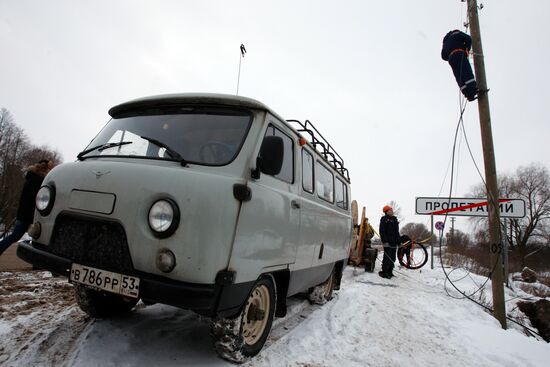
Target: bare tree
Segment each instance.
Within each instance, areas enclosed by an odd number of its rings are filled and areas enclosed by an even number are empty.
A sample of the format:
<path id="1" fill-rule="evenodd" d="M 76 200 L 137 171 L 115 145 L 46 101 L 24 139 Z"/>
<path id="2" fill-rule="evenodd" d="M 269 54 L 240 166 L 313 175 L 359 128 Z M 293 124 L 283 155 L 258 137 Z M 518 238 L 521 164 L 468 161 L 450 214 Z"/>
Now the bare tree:
<path id="1" fill-rule="evenodd" d="M 400 206 L 396 201 L 393 200 L 389 202 L 389 206 L 391 206 L 393 210 L 394 216 L 398 218 L 399 222 L 401 222 L 405 219 L 402 215 L 402 210 Z"/>
<path id="2" fill-rule="evenodd" d="M 61 157 L 59 153 L 45 146 L 37 147 L 32 145 L 28 137 L 23 130 L 14 122 L 14 118 L 7 109 L 3 108 L 0 111 L 0 232 L 10 228 L 15 219 L 21 190 L 24 182 L 24 176 L 26 168 L 30 165 L 42 159 L 52 159 L 56 163 L 61 163 Z"/>
<path id="3" fill-rule="evenodd" d="M 10 112 L 5 108 L 1 108 L 0 111 L 0 145 L 1 145 L 6 136 L 7 126 L 13 123 L 13 118 Z"/>
<path id="4" fill-rule="evenodd" d="M 431 233 L 429 229 L 424 224 L 420 223 L 408 223 L 400 229 L 400 233 L 408 236 L 412 239 L 417 240 L 423 240 L 430 237 Z"/>
<path id="5" fill-rule="evenodd" d="M 28 149 L 25 153 L 22 159 L 25 166 L 29 166 L 41 160 L 46 159 L 53 161 L 54 165 L 55 166 L 63 162 L 63 160 L 60 153 L 46 145 L 40 146 L 33 146 Z"/>
<path id="6" fill-rule="evenodd" d="M 3 107 L 0 111 L 0 220 L 4 228 L 9 227 L 15 218 L 19 193 L 19 187 L 21 187 L 23 180 L 20 163 L 23 152 L 27 149 L 29 144 L 28 139 L 21 128 L 14 124 L 12 114 Z"/>
<path id="7" fill-rule="evenodd" d="M 457 252 L 461 252 L 465 249 L 471 247 L 472 243 L 471 239 L 469 235 L 457 229 L 456 228 L 453 232 L 449 232 L 446 234 L 447 244 L 449 251 Z"/>
<path id="8" fill-rule="evenodd" d="M 548 237 L 550 222 L 550 177 L 547 168 L 540 164 L 534 163 L 530 165 L 519 167 L 516 171 L 514 175 L 501 175 L 499 186 L 501 196 L 506 197 L 523 199 L 526 204 L 526 217 L 517 219 L 508 219 L 509 223 L 508 230 L 506 236 L 512 250 L 518 250 L 524 266 L 525 264 L 525 259 L 528 255 L 528 246 L 537 242 L 540 244 L 549 245 Z M 474 195 L 479 196 L 484 196 L 484 185 L 479 185 L 474 190 Z M 483 226 L 487 226 L 487 220 L 484 218 L 476 221 Z"/>

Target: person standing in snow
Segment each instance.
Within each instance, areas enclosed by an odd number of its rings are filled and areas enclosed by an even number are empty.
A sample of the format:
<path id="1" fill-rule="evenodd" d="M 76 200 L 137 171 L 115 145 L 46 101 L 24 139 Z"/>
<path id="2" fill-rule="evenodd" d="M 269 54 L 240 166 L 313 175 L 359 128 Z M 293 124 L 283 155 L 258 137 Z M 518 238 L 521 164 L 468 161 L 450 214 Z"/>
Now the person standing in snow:
<path id="1" fill-rule="evenodd" d="M 33 221 L 35 206 L 35 199 L 45 177 L 53 167 L 53 162 L 49 160 L 40 160 L 37 164 L 30 166 L 27 170 L 25 177 L 25 181 L 20 198 L 15 225 L 12 232 L 3 239 L 0 243 L 0 255 L 14 243 L 20 240 L 27 231 Z"/>
<path id="2" fill-rule="evenodd" d="M 389 279 L 394 276 L 393 273 L 394 263 L 396 259 L 396 253 L 400 242 L 399 223 L 397 219 L 394 215 L 392 207 L 388 205 L 383 207 L 384 216 L 380 220 L 379 232 L 384 248 L 384 254 L 382 264 L 382 271 L 378 272 L 381 277 Z"/>

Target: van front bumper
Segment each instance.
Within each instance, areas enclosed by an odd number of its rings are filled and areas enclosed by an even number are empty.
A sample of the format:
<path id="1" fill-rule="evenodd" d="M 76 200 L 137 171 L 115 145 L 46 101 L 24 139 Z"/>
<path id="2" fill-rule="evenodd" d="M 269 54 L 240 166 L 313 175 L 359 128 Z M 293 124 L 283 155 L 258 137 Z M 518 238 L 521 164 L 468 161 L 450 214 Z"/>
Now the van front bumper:
<path id="1" fill-rule="evenodd" d="M 255 282 L 250 282 L 235 284 L 222 280 L 214 284 L 199 284 L 183 282 L 148 273 L 134 271 L 128 275 L 140 277 L 140 298 L 185 309 L 189 309 L 206 316 L 229 317 L 236 315 L 244 304 Z M 47 246 L 27 241 L 19 243 L 17 250 L 18 257 L 38 268 L 44 269 L 56 274 L 69 277 L 73 260 L 48 252 Z M 224 277 L 216 277 L 221 280 Z"/>

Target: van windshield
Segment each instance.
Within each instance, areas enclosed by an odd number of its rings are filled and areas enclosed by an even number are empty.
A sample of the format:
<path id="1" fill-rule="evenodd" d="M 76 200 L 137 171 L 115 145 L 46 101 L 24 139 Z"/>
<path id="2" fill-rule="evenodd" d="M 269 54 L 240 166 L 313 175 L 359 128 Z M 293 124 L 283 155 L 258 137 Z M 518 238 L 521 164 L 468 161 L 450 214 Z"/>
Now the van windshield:
<path id="1" fill-rule="evenodd" d="M 246 111 L 227 111 L 220 112 L 194 111 L 189 113 L 136 116 L 120 118 L 113 118 L 79 156 L 80 159 L 94 157 L 102 157 L 113 156 L 124 157 L 175 160 L 198 164 L 219 166 L 228 164 L 236 158 L 247 134 L 252 118 L 251 113 Z"/>

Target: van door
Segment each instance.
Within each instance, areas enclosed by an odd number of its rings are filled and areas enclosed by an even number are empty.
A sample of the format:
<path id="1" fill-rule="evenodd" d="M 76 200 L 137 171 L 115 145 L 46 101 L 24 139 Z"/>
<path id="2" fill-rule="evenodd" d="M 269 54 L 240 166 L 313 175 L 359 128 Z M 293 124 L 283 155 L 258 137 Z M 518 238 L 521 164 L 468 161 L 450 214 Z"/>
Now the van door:
<path id="1" fill-rule="evenodd" d="M 318 172 L 320 176 L 324 174 L 325 178 L 319 177 L 319 181 L 316 185 L 324 185 L 326 197 L 320 193 L 320 198 L 327 201 L 327 205 L 323 205 L 323 214 L 318 223 L 324 227 L 323 237 L 320 244 L 315 248 L 315 256 L 313 260 L 313 266 L 318 266 L 331 263 L 348 257 L 352 225 L 349 210 L 349 201 L 347 189 L 347 185 L 338 176 L 334 177 L 333 173 L 326 167 L 322 164 L 318 162 L 316 173 Z M 332 201 L 333 204 L 328 205 L 328 201 Z"/>
<path id="2" fill-rule="evenodd" d="M 295 136 L 282 124 L 272 120 L 267 128 L 264 136 L 278 136 L 282 138 L 284 143 L 284 158 L 282 168 L 279 174 L 272 176 L 263 173 L 258 180 L 249 181 L 248 185 L 251 191 L 251 200 L 242 204 L 238 222 L 234 247 L 229 267 L 237 272 L 237 282 L 255 280 L 261 272 L 268 268 L 294 263 L 299 238 L 300 218 L 300 199 L 298 189 L 296 173 L 296 145 Z"/>
<path id="3" fill-rule="evenodd" d="M 303 291 L 326 280 L 332 270 L 333 264 L 336 260 L 331 251 L 338 229 L 334 224 L 334 212 L 332 208 L 334 199 L 333 177 L 330 170 L 319 162 L 309 150 L 302 148 L 302 193 L 300 238 L 297 250 L 296 262 L 293 267 L 291 274 L 288 295 Z"/>
<path id="4" fill-rule="evenodd" d="M 320 230 L 318 227 L 318 221 L 319 205 L 315 200 L 314 173 L 314 155 L 304 147 L 300 151 L 301 171 L 300 184 L 301 188 L 300 229 L 299 242 L 296 252 L 296 261 L 292 270 L 297 271 L 309 268 L 311 267 L 314 254 L 314 249 L 317 242 L 318 234 Z"/>

